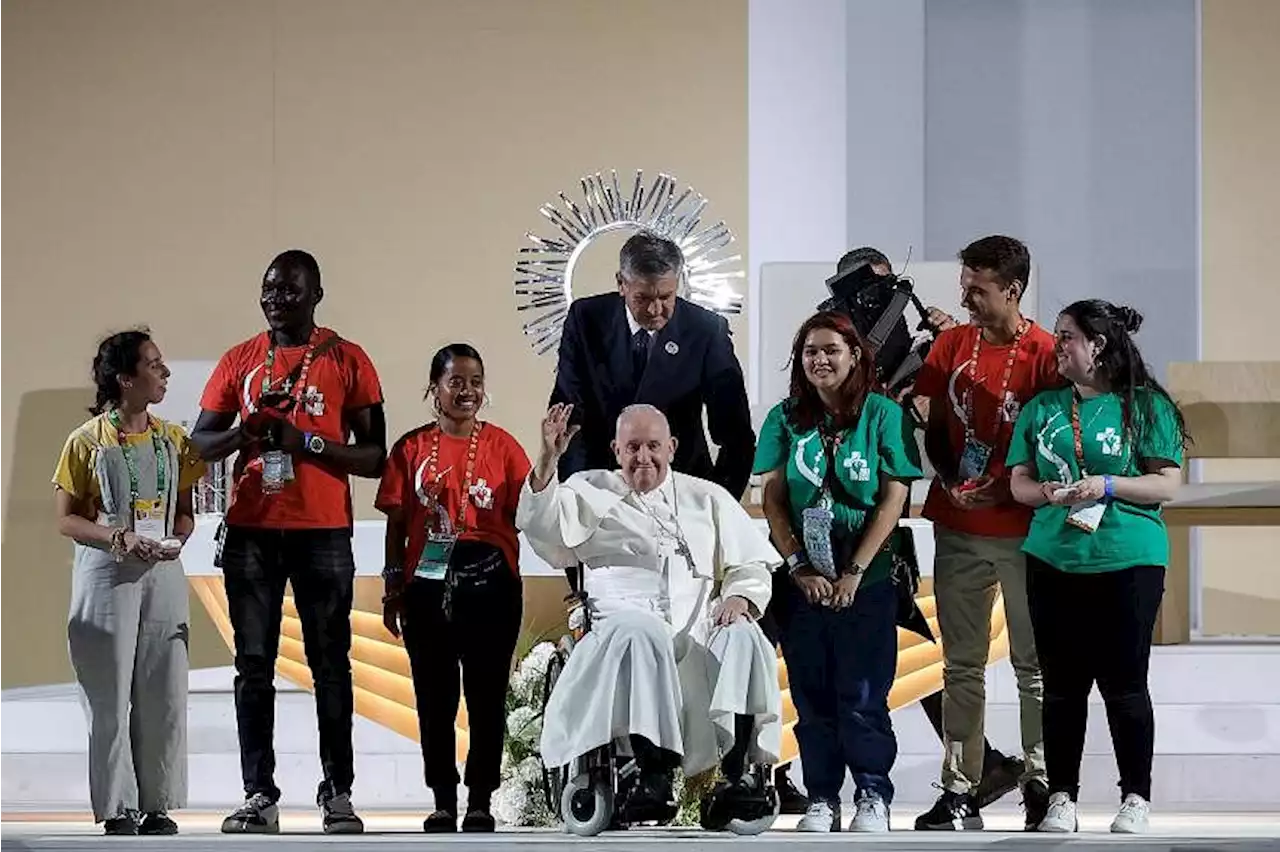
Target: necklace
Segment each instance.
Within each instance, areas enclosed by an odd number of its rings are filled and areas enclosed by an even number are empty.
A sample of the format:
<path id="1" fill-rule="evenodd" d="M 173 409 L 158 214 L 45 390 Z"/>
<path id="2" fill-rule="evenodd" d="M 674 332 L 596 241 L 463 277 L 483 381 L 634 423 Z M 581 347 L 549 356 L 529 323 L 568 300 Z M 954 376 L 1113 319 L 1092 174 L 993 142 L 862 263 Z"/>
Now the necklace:
<path id="1" fill-rule="evenodd" d="M 299 401 L 301 394 L 301 389 L 305 388 L 309 370 L 314 359 L 319 329 L 315 328 L 311 333 L 296 382 L 286 376 L 283 385 L 284 392 L 292 398 L 295 404 Z M 277 354 L 277 345 L 269 333 L 269 346 L 264 365 L 264 373 L 261 388 L 261 395 L 265 396 L 269 393 L 274 383 L 273 375 Z M 295 387 L 299 389 L 298 395 L 293 393 Z"/>
<path id="2" fill-rule="evenodd" d="M 483 426 L 483 422 L 477 421 L 472 429 L 468 445 L 464 478 L 458 502 L 456 523 L 453 532 L 459 536 L 465 529 L 467 504 L 474 474 L 480 434 Z M 434 428 L 432 443 L 427 462 L 427 476 L 432 486 L 426 491 L 428 507 L 447 521 L 447 517 L 441 511 L 441 480 L 454 469 L 452 465 L 437 474 L 441 436 L 442 431 L 438 425 Z M 426 524 L 431 525 L 430 514 Z"/>
<path id="3" fill-rule="evenodd" d="M 121 416 L 118 409 L 112 409 L 108 417 L 109 421 L 116 430 L 118 439 L 128 472 L 130 491 L 130 508 L 131 512 L 135 509 L 139 498 L 139 483 L 140 475 L 134 448 L 130 443 L 123 429 Z M 160 500 L 165 498 L 167 484 L 166 454 L 163 442 L 159 434 L 158 424 L 148 414 L 147 431 L 151 438 L 156 460 L 157 495 Z"/>
<path id="4" fill-rule="evenodd" d="M 676 553 L 684 558 L 687 562 L 691 571 L 694 571 L 694 559 L 679 519 L 678 510 L 678 495 L 676 491 L 676 482 L 672 478 L 672 513 L 674 524 L 674 529 L 664 522 L 639 492 L 632 490 L 645 513 L 654 521 L 658 538 L 666 537 L 676 542 Z"/>
<path id="5" fill-rule="evenodd" d="M 1017 358 L 1023 337 L 1031 323 L 1023 317 L 1019 323 L 1004 366 L 999 393 L 996 397 L 995 432 L 998 436 L 1003 418 L 1003 410 L 1011 379 L 1012 371 Z M 982 330 L 978 329 L 973 346 L 967 373 L 970 382 L 970 386 L 964 398 L 964 428 L 967 442 L 975 438 L 974 407 L 973 402 L 978 384 L 977 376 L 978 362 L 982 340 Z"/>

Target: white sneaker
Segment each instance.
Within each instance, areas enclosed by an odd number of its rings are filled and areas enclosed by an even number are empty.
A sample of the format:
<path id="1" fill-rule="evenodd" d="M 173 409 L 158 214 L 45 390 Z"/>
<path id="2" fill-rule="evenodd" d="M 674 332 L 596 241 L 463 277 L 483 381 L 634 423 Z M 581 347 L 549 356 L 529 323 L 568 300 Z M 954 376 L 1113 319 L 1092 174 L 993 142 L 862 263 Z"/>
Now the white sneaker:
<path id="1" fill-rule="evenodd" d="M 818 833 L 837 832 L 841 831 L 840 812 L 838 805 L 834 807 L 829 803 L 823 800 L 812 800 L 809 805 L 804 815 L 799 821 L 796 827 L 796 831 Z"/>
<path id="2" fill-rule="evenodd" d="M 878 793 L 868 791 L 859 795 L 856 801 L 856 812 L 849 825 L 850 831 L 880 833 L 889 831 L 889 807 Z"/>
<path id="3" fill-rule="evenodd" d="M 1066 792 L 1056 792 L 1051 795 L 1046 816 L 1040 823 L 1038 828 L 1039 832 L 1060 833 L 1070 833 L 1078 830 L 1077 807 Z"/>
<path id="4" fill-rule="evenodd" d="M 1131 793 L 1126 796 L 1117 815 L 1111 824 L 1110 830 L 1114 833 L 1134 834 L 1145 833 L 1148 829 L 1149 825 L 1150 803 L 1141 796 Z"/>

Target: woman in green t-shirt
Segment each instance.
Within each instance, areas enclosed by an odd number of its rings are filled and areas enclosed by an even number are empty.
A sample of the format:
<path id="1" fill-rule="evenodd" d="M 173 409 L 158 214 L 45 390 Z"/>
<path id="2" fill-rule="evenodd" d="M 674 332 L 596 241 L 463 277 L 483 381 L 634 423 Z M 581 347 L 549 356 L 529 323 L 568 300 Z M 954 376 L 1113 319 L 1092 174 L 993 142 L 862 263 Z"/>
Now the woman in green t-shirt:
<path id="1" fill-rule="evenodd" d="M 1020 413 L 1007 459 L 1014 498 L 1036 509 L 1026 541 L 1029 601 L 1044 687 L 1043 727 L 1051 805 L 1040 831 L 1074 831 L 1089 693 L 1095 681 L 1104 700 L 1119 771 L 1122 805 L 1110 829 L 1118 833 L 1144 832 L 1148 823 L 1155 720 L 1148 688 L 1148 664 L 1155 620 L 1163 592 L 1169 547 L 1160 505 L 1172 498 L 1180 484 L 1186 429 L 1178 407 L 1150 373 L 1132 339 L 1143 319 L 1135 310 L 1095 299 L 1070 304 L 1057 318 L 1056 349 L 1059 371 L 1072 385 L 1038 394 Z"/>
<path id="2" fill-rule="evenodd" d="M 890 772 L 898 751 L 887 704 L 897 665 L 896 590 L 890 578 L 898 538 L 895 534 L 912 480 L 922 477 L 916 445 L 898 404 L 872 390 L 874 373 L 870 350 L 845 315 L 824 311 L 804 322 L 793 345 L 790 396 L 770 411 L 760 431 L 753 471 L 763 476 L 763 503 L 773 542 L 786 559 L 790 582 L 777 583 L 771 608 L 778 623 L 791 692 L 799 716 L 796 730 L 809 806 L 798 827 L 802 831 L 840 830 L 839 795 L 848 768 L 857 786 L 857 810 L 850 827 L 856 831 L 887 831 L 893 791 Z"/>

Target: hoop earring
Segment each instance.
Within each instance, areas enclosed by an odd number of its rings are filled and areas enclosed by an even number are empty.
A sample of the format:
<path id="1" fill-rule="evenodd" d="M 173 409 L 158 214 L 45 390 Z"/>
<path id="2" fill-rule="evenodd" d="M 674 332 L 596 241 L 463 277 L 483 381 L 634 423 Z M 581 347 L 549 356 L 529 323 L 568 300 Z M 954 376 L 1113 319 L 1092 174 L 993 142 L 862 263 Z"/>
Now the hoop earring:
<path id="1" fill-rule="evenodd" d="M 429 393 L 429 395 L 433 409 L 437 416 L 442 416 L 444 412 L 437 393 L 432 389 Z"/>

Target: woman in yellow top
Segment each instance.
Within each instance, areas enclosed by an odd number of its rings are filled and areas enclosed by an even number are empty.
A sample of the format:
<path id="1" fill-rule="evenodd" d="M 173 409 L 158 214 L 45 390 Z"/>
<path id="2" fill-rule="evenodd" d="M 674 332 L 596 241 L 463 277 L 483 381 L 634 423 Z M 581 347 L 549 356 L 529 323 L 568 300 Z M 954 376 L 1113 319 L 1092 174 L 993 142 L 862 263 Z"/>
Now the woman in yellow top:
<path id="1" fill-rule="evenodd" d="M 71 660 L 86 700 L 89 725 L 89 778 L 93 813 L 109 835 L 174 834 L 178 828 L 166 811 L 184 807 L 187 787 L 186 727 L 188 662 L 188 593 L 179 553 L 194 527 L 192 488 L 205 468 L 180 426 L 160 421 L 147 410 L 164 398 L 169 372 L 148 332 L 130 330 L 103 340 L 92 365 L 97 394 L 94 417 L 73 431 L 66 441 L 54 477 L 58 531 L 75 542 L 68 634 Z"/>

